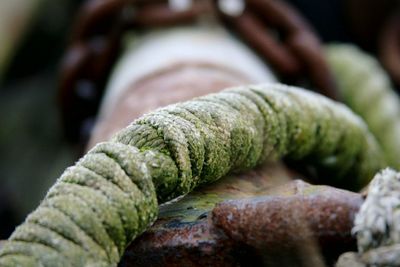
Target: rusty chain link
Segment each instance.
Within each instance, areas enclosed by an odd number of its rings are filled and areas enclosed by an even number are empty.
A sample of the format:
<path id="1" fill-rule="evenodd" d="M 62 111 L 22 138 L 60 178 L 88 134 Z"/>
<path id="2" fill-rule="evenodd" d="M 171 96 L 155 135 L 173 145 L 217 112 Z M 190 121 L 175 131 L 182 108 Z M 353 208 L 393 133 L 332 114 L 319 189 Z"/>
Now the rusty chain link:
<path id="1" fill-rule="evenodd" d="M 396 85 L 400 85 L 400 11 L 391 16 L 386 22 L 380 35 L 379 44 L 379 56 L 381 61 L 383 65 L 390 75 Z"/>
<path id="2" fill-rule="evenodd" d="M 303 82 L 305 76 L 319 92 L 333 99 L 339 99 L 331 74 L 325 61 L 319 41 L 311 28 L 303 18 L 288 4 L 279 0 L 246 0 L 243 12 L 240 8 L 232 13 L 222 10 L 220 0 L 191 0 L 189 8 L 171 8 L 171 3 L 165 0 L 88 0 L 82 7 L 76 20 L 69 46 L 62 64 L 59 97 L 64 125 L 68 139 L 75 141 L 82 140 L 82 132 L 85 137 L 85 129 L 90 128 L 91 122 L 97 111 L 105 85 L 108 76 L 121 48 L 121 40 L 124 32 L 131 29 L 144 30 L 149 28 L 170 26 L 194 22 L 203 15 L 212 14 L 219 17 L 227 27 L 237 33 L 250 46 L 255 49 L 266 63 L 270 64 L 283 81 L 288 83 Z"/>

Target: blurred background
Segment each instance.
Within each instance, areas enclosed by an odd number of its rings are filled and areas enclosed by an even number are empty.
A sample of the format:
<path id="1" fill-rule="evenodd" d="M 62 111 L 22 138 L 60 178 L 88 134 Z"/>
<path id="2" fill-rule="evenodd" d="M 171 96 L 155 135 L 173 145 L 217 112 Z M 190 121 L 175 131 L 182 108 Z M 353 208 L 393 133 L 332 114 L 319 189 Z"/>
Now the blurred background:
<path id="1" fill-rule="evenodd" d="M 67 141 L 63 133 L 57 98 L 57 92 L 59 77 L 59 66 L 68 43 L 68 37 L 79 7 L 83 1 L 73 0 L 0 0 L 0 149 L 0 239 L 5 239 L 32 209 L 37 206 L 46 191 L 67 166 L 73 164 L 80 152 L 80 147 Z M 351 42 L 374 54 L 379 54 L 378 39 L 384 28 L 387 19 L 397 4 L 395 0 L 291 0 L 292 5 L 307 18 L 324 42 Z"/>
<path id="2" fill-rule="evenodd" d="M 66 45 L 71 22 L 81 1 L 71 0 L 50 1 L 46 0 L 0 0 L 0 151 L 0 239 L 7 238 L 14 228 L 39 202 L 48 188 L 60 174 L 65 167 L 72 164 L 77 155 L 76 149 L 65 141 L 63 137 L 60 118 L 56 100 L 58 73 L 58 66 Z"/>

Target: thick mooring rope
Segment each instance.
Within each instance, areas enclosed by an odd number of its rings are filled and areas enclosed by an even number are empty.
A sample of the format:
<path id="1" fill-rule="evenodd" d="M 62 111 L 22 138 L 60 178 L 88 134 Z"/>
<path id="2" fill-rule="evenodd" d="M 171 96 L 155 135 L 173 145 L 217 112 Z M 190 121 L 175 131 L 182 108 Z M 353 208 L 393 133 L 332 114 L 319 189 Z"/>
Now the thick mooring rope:
<path id="1" fill-rule="evenodd" d="M 235 88 L 157 110 L 138 119 L 108 142 L 98 144 L 73 166 L 67 169 L 49 191 L 39 207 L 29 215 L 23 224 L 18 227 L 0 251 L 0 266 L 116 266 L 126 247 L 133 239 L 148 228 L 157 217 L 157 202 L 163 202 L 189 192 L 199 185 L 215 181 L 229 172 L 252 168 L 261 162 L 283 158 L 302 161 L 313 165 L 317 171 L 322 171 L 339 183 L 353 188 L 365 185 L 384 164 L 380 148 L 362 120 L 345 106 L 311 92 L 281 85 L 261 85 Z"/>

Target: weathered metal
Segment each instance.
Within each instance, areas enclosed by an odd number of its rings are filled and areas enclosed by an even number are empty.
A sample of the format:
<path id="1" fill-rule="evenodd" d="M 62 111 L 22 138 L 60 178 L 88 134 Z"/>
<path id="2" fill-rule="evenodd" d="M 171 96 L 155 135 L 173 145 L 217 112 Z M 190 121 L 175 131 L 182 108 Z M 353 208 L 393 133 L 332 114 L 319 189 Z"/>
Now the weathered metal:
<path id="1" fill-rule="evenodd" d="M 358 194 L 325 186 L 312 186 L 298 180 L 276 189 L 270 195 L 244 200 L 235 200 L 218 204 L 212 212 L 212 220 L 215 227 L 222 229 L 227 236 L 239 243 L 243 243 L 265 253 L 263 257 L 268 262 L 273 262 L 275 266 L 290 266 L 300 262 L 302 266 L 321 266 L 323 261 L 320 257 L 321 253 L 331 262 L 341 252 L 354 248 L 354 238 L 350 235 L 354 217 L 362 202 L 362 197 Z"/>
<path id="2" fill-rule="evenodd" d="M 153 227 L 132 243 L 126 251 L 120 265 L 124 267 L 139 266 L 259 266 L 269 263 L 275 266 L 292 266 L 293 262 L 298 266 L 323 266 L 325 262 L 333 262 L 339 254 L 346 250 L 355 248 L 355 242 L 350 233 L 354 216 L 362 202 L 362 195 L 325 186 L 313 186 L 298 180 L 290 181 L 300 176 L 291 172 L 281 165 L 267 165 L 253 171 L 227 177 L 213 185 L 205 187 L 177 201 L 161 207 L 159 219 Z"/>

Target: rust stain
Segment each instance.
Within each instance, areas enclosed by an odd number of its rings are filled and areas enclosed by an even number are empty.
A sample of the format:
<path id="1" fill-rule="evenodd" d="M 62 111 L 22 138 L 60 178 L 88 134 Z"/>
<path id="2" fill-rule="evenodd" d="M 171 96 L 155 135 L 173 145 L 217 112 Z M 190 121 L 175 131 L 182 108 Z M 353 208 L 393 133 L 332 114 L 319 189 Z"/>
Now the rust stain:
<path id="1" fill-rule="evenodd" d="M 326 186 L 313 186 L 298 180 L 276 189 L 274 194 L 249 199 L 233 200 L 220 203 L 214 208 L 210 219 L 214 227 L 221 230 L 229 237 L 237 242 L 243 243 L 264 252 L 269 261 L 279 262 L 283 266 L 281 256 L 286 254 L 296 262 L 302 262 L 302 266 L 317 266 L 316 261 L 324 262 L 318 259 L 319 255 L 325 255 L 328 259 L 335 258 L 342 251 L 353 248 L 356 244 L 351 234 L 354 217 L 363 201 L 362 195 Z M 302 259 L 304 255 L 308 255 L 306 260 Z M 286 256 L 284 263 L 289 260 Z"/>
<path id="2" fill-rule="evenodd" d="M 350 232 L 353 225 L 353 219 L 363 200 L 360 194 L 325 186 L 314 186 L 299 180 L 290 181 L 298 175 L 289 172 L 282 165 L 271 165 L 242 174 L 232 175 L 211 186 L 205 187 L 175 202 L 161 207 L 160 218 L 151 228 L 129 246 L 120 264 L 121 267 L 144 266 L 311 266 L 323 266 L 334 263 L 340 253 L 355 247 L 355 241 Z"/>

